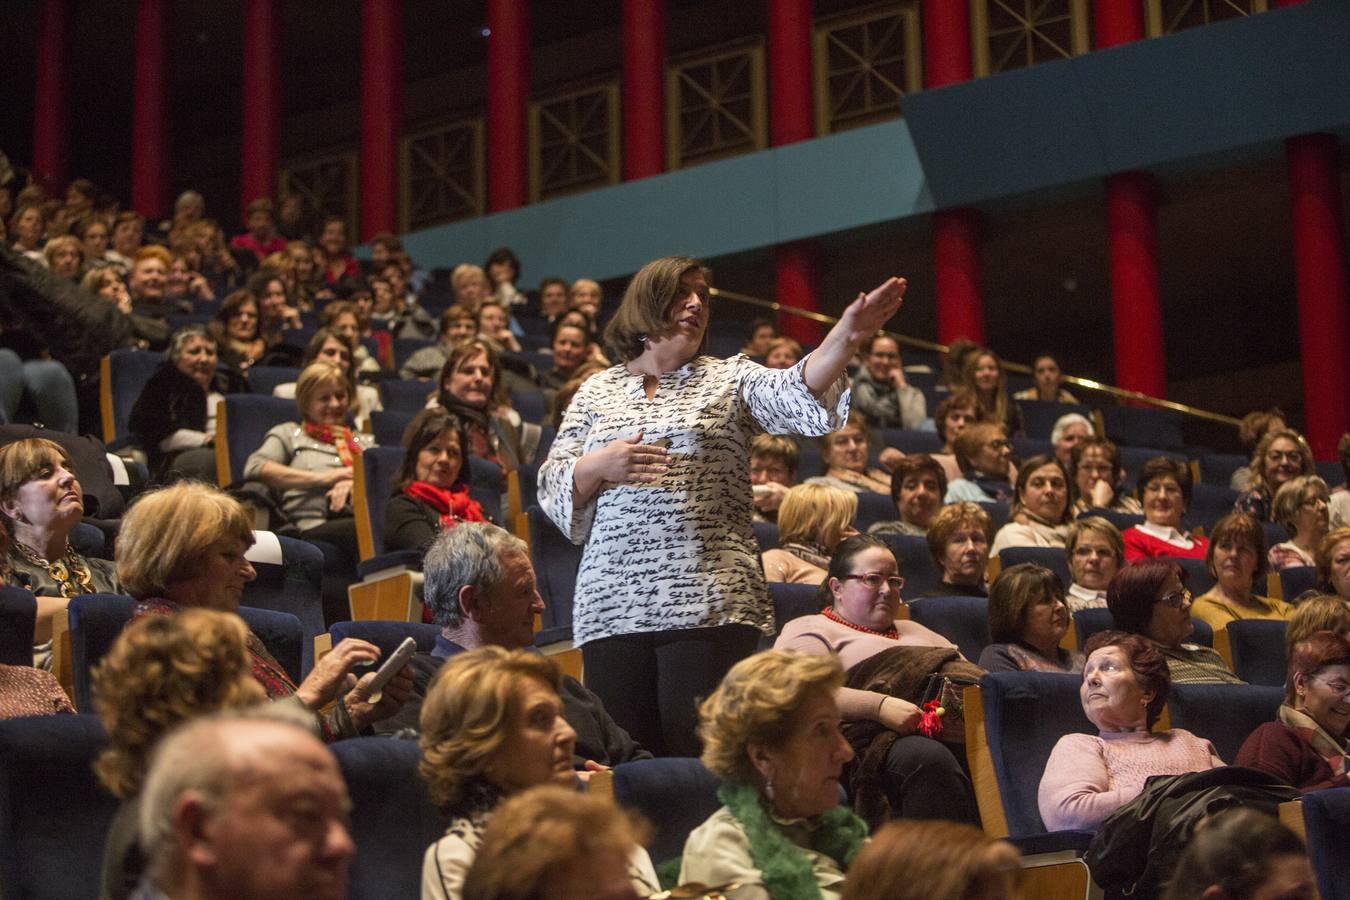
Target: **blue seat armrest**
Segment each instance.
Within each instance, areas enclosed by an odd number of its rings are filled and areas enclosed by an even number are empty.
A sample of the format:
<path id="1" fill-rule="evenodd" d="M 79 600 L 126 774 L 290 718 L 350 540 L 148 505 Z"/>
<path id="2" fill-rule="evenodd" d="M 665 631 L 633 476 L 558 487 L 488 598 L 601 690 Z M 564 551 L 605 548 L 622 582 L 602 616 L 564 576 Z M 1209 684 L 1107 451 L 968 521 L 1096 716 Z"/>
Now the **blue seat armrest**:
<path id="1" fill-rule="evenodd" d="M 570 641 L 572 637 L 572 627 L 568 625 L 555 626 L 543 628 L 536 632 L 534 642 L 535 646 L 541 647 L 562 641 Z"/>
<path id="2" fill-rule="evenodd" d="M 1072 851 L 1078 853 L 1086 852 L 1095 832 L 1072 830 L 1065 830 L 1009 838 L 1010 842 L 1015 846 L 1024 857 L 1039 854 Z"/>

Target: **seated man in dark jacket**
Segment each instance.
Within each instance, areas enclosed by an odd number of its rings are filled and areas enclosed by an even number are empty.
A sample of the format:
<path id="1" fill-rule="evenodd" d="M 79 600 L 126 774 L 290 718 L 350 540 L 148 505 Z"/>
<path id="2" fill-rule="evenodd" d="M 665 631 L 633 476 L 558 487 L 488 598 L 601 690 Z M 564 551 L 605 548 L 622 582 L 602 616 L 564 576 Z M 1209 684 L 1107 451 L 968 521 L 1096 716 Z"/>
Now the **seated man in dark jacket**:
<path id="1" fill-rule="evenodd" d="M 535 616 L 544 610 L 526 543 L 501 528 L 486 522 L 464 522 L 452 529 L 443 531 L 427 553 L 424 562 L 424 600 L 441 630 L 432 653 L 418 653 L 410 664 L 414 677 L 414 691 L 398 715 L 379 724 L 379 730 L 417 729 L 421 703 L 431 678 L 447 657 L 490 644 L 518 650 L 533 645 Z M 636 759 L 652 758 L 605 711 L 599 699 L 574 678 L 563 675 L 561 694 L 564 717 L 576 732 L 574 765 L 579 769 L 610 767 Z"/>

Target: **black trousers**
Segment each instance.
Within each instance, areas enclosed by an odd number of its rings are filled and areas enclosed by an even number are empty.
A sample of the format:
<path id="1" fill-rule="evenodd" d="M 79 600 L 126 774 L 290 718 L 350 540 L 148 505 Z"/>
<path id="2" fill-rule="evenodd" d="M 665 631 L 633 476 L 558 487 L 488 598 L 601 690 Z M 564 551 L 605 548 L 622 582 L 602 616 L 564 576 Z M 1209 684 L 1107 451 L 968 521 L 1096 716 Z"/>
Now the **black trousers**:
<path id="1" fill-rule="evenodd" d="M 664 632 L 622 635 L 588 642 L 582 648 L 586 686 L 599 696 L 610 716 L 642 746 L 657 756 L 698 756 L 702 748 L 696 734 L 697 704 L 711 693 L 734 663 L 756 652 L 761 632 L 752 626 L 735 624 Z"/>
<path id="2" fill-rule="evenodd" d="M 893 818 L 954 821 L 980 826 L 980 819 L 971 781 L 964 760 L 946 743 L 918 735 L 907 735 L 895 741 L 887 756 L 882 774 L 882 784 L 890 802 Z"/>

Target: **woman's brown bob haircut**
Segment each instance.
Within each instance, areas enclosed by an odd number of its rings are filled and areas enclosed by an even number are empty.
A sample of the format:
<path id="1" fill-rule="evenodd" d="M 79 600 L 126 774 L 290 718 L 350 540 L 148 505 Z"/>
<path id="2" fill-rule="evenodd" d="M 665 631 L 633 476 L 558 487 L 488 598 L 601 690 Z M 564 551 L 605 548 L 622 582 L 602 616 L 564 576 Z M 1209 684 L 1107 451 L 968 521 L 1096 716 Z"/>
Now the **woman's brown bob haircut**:
<path id="1" fill-rule="evenodd" d="M 628 362 L 642 355 L 647 338 L 661 334 L 669 325 L 669 312 L 672 303 L 681 292 L 683 279 L 694 276 L 705 284 L 700 293 L 706 303 L 708 299 L 706 287 L 711 272 L 701 263 L 692 257 L 666 257 L 649 262 L 636 273 L 626 289 L 619 308 L 605 330 L 605 344 L 613 348 L 622 361 Z M 706 331 L 704 341 L 699 350 L 700 356 L 706 347 Z"/>

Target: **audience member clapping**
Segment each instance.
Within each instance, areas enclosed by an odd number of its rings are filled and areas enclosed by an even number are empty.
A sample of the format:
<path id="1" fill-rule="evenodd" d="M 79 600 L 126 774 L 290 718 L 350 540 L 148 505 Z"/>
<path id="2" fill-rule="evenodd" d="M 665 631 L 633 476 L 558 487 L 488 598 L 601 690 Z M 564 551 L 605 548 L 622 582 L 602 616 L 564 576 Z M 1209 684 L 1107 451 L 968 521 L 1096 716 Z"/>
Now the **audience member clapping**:
<path id="1" fill-rule="evenodd" d="M 1082 441 L 1095 436 L 1095 430 L 1090 420 L 1078 413 L 1067 413 L 1055 422 L 1050 435 L 1054 455 L 1067 469 L 1071 466 L 1074 448 Z"/>
<path id="2" fill-rule="evenodd" d="M 489 344 L 480 339 L 474 339 L 455 348 L 449 355 L 439 377 L 440 387 L 436 402 L 460 418 L 469 434 L 469 454 L 491 461 L 508 470 L 530 462 L 537 439 L 537 428 L 527 429 L 534 434 L 529 447 L 526 442 L 527 430 L 520 416 L 507 401 L 497 354 Z"/>
<path id="3" fill-rule="evenodd" d="M 1060 644 L 1068 630 L 1069 610 L 1059 577 L 1043 566 L 1027 563 L 1012 566 L 1000 573 L 989 589 L 988 617 L 991 642 L 981 654 L 978 665 L 989 671 L 1080 671 L 1084 662 L 1081 654 L 1062 648 Z"/>
<path id="4" fill-rule="evenodd" d="M 1019 470 L 1014 497 L 1010 511 L 1010 521 L 997 532 L 991 551 L 995 555 L 1009 547 L 1064 547 L 1068 526 L 1072 519 L 1072 509 L 1070 499 L 1070 482 L 1065 468 L 1055 456 L 1043 454 L 1032 457 L 1024 462 Z"/>
<path id="5" fill-rule="evenodd" d="M 1287 620 L 1293 611 L 1293 606 L 1279 599 L 1260 596 L 1254 590 L 1257 578 L 1265 575 L 1267 568 L 1265 535 L 1261 525 L 1249 516 L 1234 512 L 1222 518 L 1214 526 L 1206 559 L 1206 567 L 1216 583 L 1211 590 L 1196 598 L 1191 612 L 1193 616 L 1207 623 L 1216 631 L 1223 630 L 1231 621 L 1256 619 Z"/>
<path id="6" fill-rule="evenodd" d="M 762 563 L 767 582 L 819 584 L 824 580 L 831 556 L 841 541 L 857 533 L 851 525 L 857 511 L 857 494 L 822 484 L 807 483 L 790 488 L 786 493 L 778 514 L 780 546 L 762 553 Z"/>
<path id="7" fill-rule="evenodd" d="M 1190 613 L 1193 595 L 1185 586 L 1185 572 L 1176 562 L 1168 560 L 1145 560 L 1120 569 L 1107 588 L 1107 604 L 1117 628 L 1145 638 L 1160 651 L 1166 661 L 1172 682 L 1180 684 L 1207 683 L 1241 683 L 1216 651 L 1209 647 L 1185 642 L 1195 628 Z"/>
<path id="8" fill-rule="evenodd" d="M 799 456 L 798 446 L 791 437 L 764 434 L 755 436 L 750 449 L 750 476 L 752 488 L 753 518 L 755 522 L 776 521 L 783 501 L 789 488 L 796 484 Z"/>
<path id="9" fill-rule="evenodd" d="M 1235 511 L 1244 512 L 1261 522 L 1273 521 L 1273 498 L 1279 487 L 1296 476 L 1316 474 L 1312 453 L 1303 437 L 1292 430 L 1270 430 L 1259 442 L 1252 456 L 1251 465 L 1250 488 L 1235 502 Z"/>
<path id="10" fill-rule="evenodd" d="M 843 768 L 854 756 L 839 728 L 840 710 L 835 698 L 843 679 L 839 662 L 831 657 L 776 650 L 755 655 L 735 665 L 698 711 L 703 763 L 724 781 L 717 794 L 724 805 L 687 837 L 679 881 L 715 885 L 739 883 L 738 898 L 839 897 L 847 867 L 867 839 L 867 825 L 839 802 Z"/>
<path id="11" fill-rule="evenodd" d="M 1117 446 L 1107 439 L 1089 436 L 1079 441 L 1073 448 L 1068 466 L 1076 488 L 1075 513 L 1081 514 L 1093 509 L 1103 509 L 1130 514 L 1143 514 L 1143 507 L 1138 498 L 1130 495 L 1121 486 L 1125 474 Z"/>
<path id="12" fill-rule="evenodd" d="M 1012 468 L 1012 446 L 1002 425 L 991 422 L 978 422 L 964 428 L 956 437 L 953 443 L 957 462 L 961 473 L 960 478 L 949 481 L 945 499 L 948 504 L 959 501 L 992 502 L 1007 502 L 1012 500 L 1014 491 L 1009 479 Z"/>
<path id="13" fill-rule="evenodd" d="M 1325 537 L 1319 546 L 1317 554 L 1317 570 L 1320 588 L 1350 604 L 1350 526 L 1343 526 L 1332 531 Z"/>
<path id="14" fill-rule="evenodd" d="M 976 827 L 963 823 L 897 821 L 889 823 L 873 835 L 871 841 L 861 850 L 848 870 L 842 900 L 1019 900 L 1022 875 L 1019 854 L 1010 842 L 987 836 Z"/>
<path id="15" fill-rule="evenodd" d="M 1320 630 L 1293 646 L 1289 659 L 1285 701 L 1278 710 L 1276 720 L 1259 726 L 1244 742 L 1236 758 L 1236 765 L 1260 769 L 1303 792 L 1347 786 L 1346 756 L 1350 729 L 1350 643 L 1342 634 Z"/>
<path id="16" fill-rule="evenodd" d="M 1037 796 L 1041 818 L 1049 830 L 1096 830 L 1115 811 L 1143 791 L 1147 777 L 1195 772 L 1225 765 L 1209 742 L 1179 728 L 1155 733 L 1150 730 L 1163 711 L 1171 686 L 1168 662 L 1152 642 L 1138 635 L 1106 630 L 1092 636 L 1084 647 L 1086 658 L 1080 695 L 1085 715 L 1100 730 L 1097 736 L 1075 733 L 1062 736 L 1050 754 Z"/>
<path id="17" fill-rule="evenodd" d="M 383 534 L 386 551 L 415 550 L 425 552 L 441 532 L 462 522 L 483 522 L 486 518 L 480 504 L 470 496 L 465 477 L 468 471 L 468 459 L 465 451 L 468 441 L 463 424 L 455 415 L 440 407 L 421 410 L 404 431 L 403 442 L 406 452 L 397 483 L 398 490 L 386 506 Z"/>
<path id="18" fill-rule="evenodd" d="M 870 534 L 904 534 L 924 536 L 941 506 L 946 492 L 947 480 L 942 466 L 928 454 L 917 454 L 901 458 L 896 464 L 891 474 L 891 494 L 899 519 L 874 523 L 867 529 Z"/>
<path id="19" fill-rule="evenodd" d="M 924 394 L 906 382 L 898 341 L 889 336 L 881 334 L 869 338 L 858 351 L 865 364 L 853 381 L 853 404 L 872 427 L 918 429 L 927 418 L 926 401 Z"/>
<path id="20" fill-rule="evenodd" d="M 1065 544 L 1072 580 L 1065 597 L 1071 612 L 1091 608 L 1106 608 L 1107 586 L 1125 563 L 1122 536 L 1113 524 L 1100 517 L 1090 516 L 1078 519 L 1069 526 Z"/>
<path id="21" fill-rule="evenodd" d="M 1192 490 L 1192 478 L 1187 464 L 1168 457 L 1157 457 L 1146 462 L 1138 478 L 1136 493 L 1143 506 L 1145 522 L 1127 529 L 1123 533 L 1126 561 L 1133 562 L 1159 556 L 1204 559 L 1208 550 L 1208 539 L 1183 530 L 1182 521 L 1190 502 Z"/>
<path id="22" fill-rule="evenodd" d="M 1329 510 L 1330 496 L 1326 483 L 1316 475 L 1294 477 L 1283 484 L 1276 493 L 1272 509 L 1274 521 L 1286 526 L 1292 536 L 1290 540 L 1276 544 L 1268 550 L 1268 560 L 1272 568 L 1277 570 L 1295 566 L 1314 566 L 1316 549 L 1329 531 Z"/>
<path id="23" fill-rule="evenodd" d="M 844 426 L 820 438 L 821 457 L 826 469 L 826 474 L 808 479 L 808 483 L 823 484 L 855 492 L 866 492 L 889 493 L 890 478 L 888 473 L 881 469 L 868 466 L 869 456 L 869 439 L 863 420 L 855 415 L 851 415 Z"/>
<path id="24" fill-rule="evenodd" d="M 1312 900 L 1318 895 L 1303 840 L 1273 817 L 1248 807 L 1220 811 L 1198 828 L 1174 868 L 1173 877 L 1162 896 L 1166 900 Z"/>
<path id="25" fill-rule="evenodd" d="M 990 516 L 976 503 L 964 501 L 946 505 L 934 516 L 927 534 L 927 542 L 930 553 L 942 575 L 941 583 L 929 592 L 929 596 L 987 596 L 984 585 L 994 531 Z"/>

